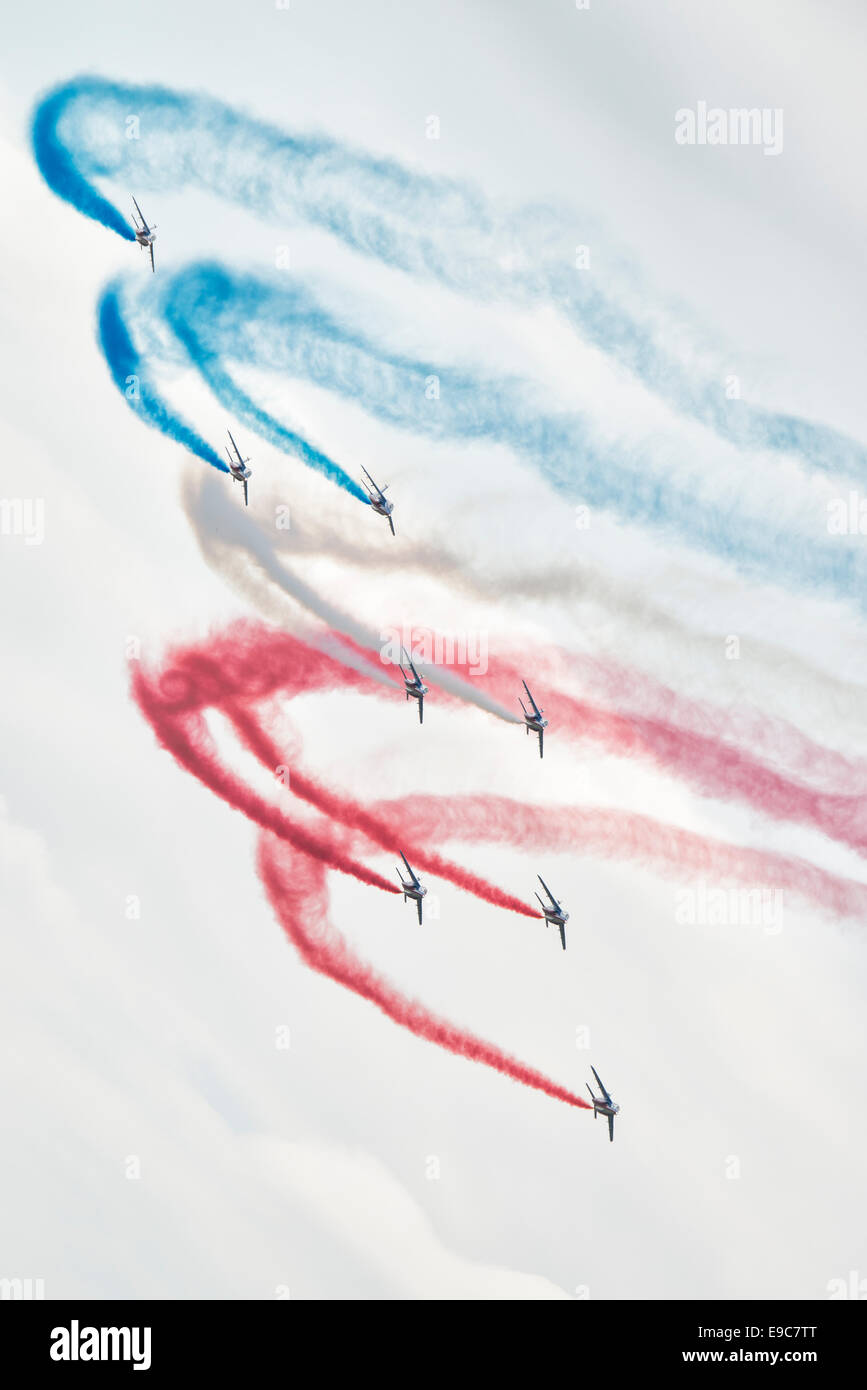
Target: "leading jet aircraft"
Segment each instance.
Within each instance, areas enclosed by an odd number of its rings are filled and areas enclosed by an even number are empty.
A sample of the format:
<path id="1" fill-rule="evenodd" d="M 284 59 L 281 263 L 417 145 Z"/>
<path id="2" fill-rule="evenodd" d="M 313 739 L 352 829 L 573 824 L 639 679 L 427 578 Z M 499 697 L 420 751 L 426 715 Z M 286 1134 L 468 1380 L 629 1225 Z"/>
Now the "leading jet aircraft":
<path id="1" fill-rule="evenodd" d="M 566 948 L 565 926 L 569 919 L 570 914 L 564 910 L 557 900 L 553 896 L 550 890 L 543 880 L 538 876 L 541 883 L 550 901 L 550 906 L 546 905 L 538 893 L 535 894 L 542 908 L 546 922 L 546 926 L 554 923 L 559 929 L 564 952 Z"/>
<path id="2" fill-rule="evenodd" d="M 368 480 L 367 484 L 363 482 L 372 509 L 378 514 L 387 518 L 393 536 L 396 534 L 392 516 L 395 505 L 384 497 L 388 487 L 387 483 L 381 490 L 362 465 L 362 470 Z"/>
<path id="3" fill-rule="evenodd" d="M 401 857 L 410 876 L 409 884 L 403 879 L 399 867 L 396 869 L 403 891 L 404 903 L 410 897 L 416 901 L 419 925 L 422 925 L 422 900 L 428 890 L 423 887 L 408 862 L 405 856 L 401 850 Z"/>
<path id="4" fill-rule="evenodd" d="M 607 1117 L 608 1121 L 610 1142 L 613 1142 L 614 1134 L 614 1119 L 620 1108 L 610 1096 L 595 1069 L 591 1066 L 594 1075 L 602 1093 L 601 1099 L 596 1097 L 591 1087 L 587 1085 L 593 1104 L 594 1118 L 600 1113 Z"/>
<path id="5" fill-rule="evenodd" d="M 405 685 L 406 699 L 415 698 L 418 702 L 419 717 L 420 723 L 423 723 L 423 706 L 424 696 L 429 693 L 428 688 L 423 683 L 415 668 L 411 659 L 402 646 L 401 650 L 412 672 L 412 680 L 405 670 L 403 664 L 399 662 Z"/>
<path id="6" fill-rule="evenodd" d="M 536 704 L 526 682 L 522 681 L 533 712 L 528 711 L 522 700 L 519 699 L 523 713 L 527 734 L 532 731 L 538 733 L 540 758 L 543 758 L 543 740 L 544 730 L 548 725 L 548 721 L 542 718 L 543 712 Z"/>
<path id="7" fill-rule="evenodd" d="M 133 201 L 138 217 L 132 216 L 135 230 L 135 240 L 142 248 L 149 250 L 152 270 L 155 271 L 154 256 L 155 226 L 152 228 L 148 226 L 134 197 Z"/>
<path id="8" fill-rule="evenodd" d="M 241 458 L 239 449 L 232 436 L 230 431 L 227 431 L 234 453 L 234 457 L 228 446 L 226 448 L 231 474 L 234 480 L 243 483 L 245 507 L 248 504 L 248 480 L 252 475 L 252 471 L 247 465 L 250 460 Z"/>

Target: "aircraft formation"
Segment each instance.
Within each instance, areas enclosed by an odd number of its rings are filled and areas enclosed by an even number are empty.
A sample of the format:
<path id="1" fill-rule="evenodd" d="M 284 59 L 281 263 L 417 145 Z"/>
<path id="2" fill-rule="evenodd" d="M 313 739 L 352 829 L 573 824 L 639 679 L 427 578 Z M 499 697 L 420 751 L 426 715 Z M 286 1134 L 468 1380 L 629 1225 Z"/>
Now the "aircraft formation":
<path id="1" fill-rule="evenodd" d="M 402 646 L 401 655 L 407 664 L 399 663 L 407 700 L 415 699 L 418 705 L 419 723 L 423 724 L 424 699 L 429 692 L 409 655 Z M 362 483 L 372 510 L 388 521 L 392 536 L 396 535 L 393 518 L 394 503 L 386 498 L 387 484 L 380 488 L 362 465 L 364 476 Z M 530 708 L 519 698 L 526 734 L 537 734 L 540 760 L 544 754 L 544 730 L 549 727 L 526 682 L 522 680 Z M 570 915 L 554 897 L 540 874 L 539 881 L 548 900 L 547 904 L 536 892 L 546 926 L 554 925 L 558 928 L 563 950 L 566 949 L 566 925 Z M 225 446 L 231 478 L 243 485 L 244 505 L 248 506 L 248 482 L 252 475 L 248 458 L 243 458 L 231 432 L 227 431 L 231 447 Z M 427 892 L 408 862 L 405 855 L 400 851 L 409 879 L 405 881 L 400 869 L 396 870 L 405 902 L 410 900 L 416 903 L 419 925 L 422 925 L 422 904 Z M 614 1119 L 620 1108 L 608 1093 L 595 1069 L 590 1067 L 603 1095 L 597 1097 L 588 1084 L 595 1118 L 600 1113 L 608 1119 L 610 1141 L 614 1139 Z M 134 196 L 135 212 L 132 217 L 136 243 L 149 252 L 152 271 L 155 271 L 154 254 L 156 227 L 148 225 Z"/>

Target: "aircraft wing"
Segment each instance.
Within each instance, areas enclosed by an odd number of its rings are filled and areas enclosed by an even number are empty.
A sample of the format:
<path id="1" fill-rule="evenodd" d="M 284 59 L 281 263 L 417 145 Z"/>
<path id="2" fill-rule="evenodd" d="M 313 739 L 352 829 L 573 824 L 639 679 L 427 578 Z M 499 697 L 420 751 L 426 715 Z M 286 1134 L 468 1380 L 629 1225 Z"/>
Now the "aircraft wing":
<path id="1" fill-rule="evenodd" d="M 540 758 L 543 758 L 543 730 L 539 729 L 538 733 L 539 739 L 539 746 Z"/>
<path id="2" fill-rule="evenodd" d="M 602 1092 L 605 1102 L 610 1105 L 611 1103 L 611 1098 L 594 1067 L 590 1067 Z"/>
<path id="3" fill-rule="evenodd" d="M 565 927 L 565 923 L 560 923 L 559 928 L 561 937 L 562 947 L 565 952 L 566 946 Z"/>
<path id="4" fill-rule="evenodd" d="M 417 899 L 417 903 L 418 919 L 419 925 L 422 925 L 422 902 L 421 898 Z"/>
<path id="5" fill-rule="evenodd" d="M 150 258 L 151 262 L 152 272 L 155 272 L 154 255 L 154 246 L 152 241 L 149 245 Z"/>
<path id="6" fill-rule="evenodd" d="M 413 884 L 417 889 L 420 885 L 420 883 L 402 851 L 401 852 L 401 856 L 412 881 Z"/>
<path id="7" fill-rule="evenodd" d="M 245 506 L 249 505 L 248 504 L 248 480 L 244 478 L 243 485 Z"/>
<path id="8" fill-rule="evenodd" d="M 362 466 L 362 470 L 369 481 L 370 484 L 380 501 L 384 501 L 384 494 L 387 489 L 388 485 L 387 483 L 382 489 L 376 484 L 367 470 Z"/>
<path id="9" fill-rule="evenodd" d="M 420 724 L 423 724 L 423 714 L 424 696 L 420 695 L 418 700 L 419 718 Z"/>
<path id="10" fill-rule="evenodd" d="M 608 1119 L 609 1133 L 610 1141 L 613 1142 L 614 1134 L 614 1116 L 609 1114 Z"/>
<path id="11" fill-rule="evenodd" d="M 522 681 L 531 705 L 533 709 L 535 717 L 541 718 L 542 712 L 538 707 L 525 681 Z"/>
<path id="12" fill-rule="evenodd" d="M 238 462 L 241 463 L 243 462 L 241 458 L 240 452 L 236 443 L 230 431 L 227 430 L 228 436 L 230 440 L 236 456 Z"/>
<path id="13" fill-rule="evenodd" d="M 132 199 L 142 226 L 142 230 L 149 234 L 149 228 L 146 222 L 139 206 L 133 195 Z"/>
<path id="14" fill-rule="evenodd" d="M 392 535 L 395 536 L 395 530 L 393 520 L 391 515 L 389 513 L 388 520 Z"/>
<path id="15" fill-rule="evenodd" d="M 554 897 L 547 885 L 539 874 L 539 880 L 548 896 L 551 902 L 557 910 L 558 912 L 562 910 L 559 903 Z"/>

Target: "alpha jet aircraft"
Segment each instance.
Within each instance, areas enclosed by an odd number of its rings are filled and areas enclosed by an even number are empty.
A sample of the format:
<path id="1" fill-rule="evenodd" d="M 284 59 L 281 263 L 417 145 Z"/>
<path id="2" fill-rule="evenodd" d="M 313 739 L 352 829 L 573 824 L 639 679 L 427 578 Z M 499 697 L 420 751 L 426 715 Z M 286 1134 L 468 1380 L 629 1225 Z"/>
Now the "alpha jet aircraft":
<path id="1" fill-rule="evenodd" d="M 149 251 L 152 269 L 155 272 L 154 257 L 155 226 L 152 228 L 148 226 L 134 197 L 132 198 L 138 217 L 133 215 L 133 220 L 135 231 L 135 240 L 142 248 Z"/>
<path id="2" fill-rule="evenodd" d="M 419 925 L 422 925 L 422 900 L 428 890 L 421 885 L 419 880 L 410 866 L 405 856 L 401 850 L 401 857 L 410 876 L 409 884 L 403 879 L 399 867 L 396 870 L 402 887 L 404 902 L 410 897 L 416 901 Z"/>
<path id="3" fill-rule="evenodd" d="M 419 717 L 420 723 L 423 723 L 423 706 L 424 696 L 429 693 L 428 688 L 424 685 L 413 664 L 411 659 L 403 647 L 400 648 L 412 673 L 412 680 L 408 675 L 402 663 L 399 663 L 405 684 L 406 699 L 415 698 L 418 702 Z"/>
<path id="4" fill-rule="evenodd" d="M 542 908 L 547 925 L 554 924 L 559 928 L 563 950 L 566 950 L 565 926 L 569 919 L 570 914 L 564 910 L 557 900 L 553 896 L 550 890 L 539 875 L 538 877 L 550 901 L 550 906 L 546 905 L 538 893 L 535 894 Z"/>
<path id="5" fill-rule="evenodd" d="M 543 740 L 544 730 L 548 725 L 548 721 L 542 718 L 543 712 L 536 704 L 528 687 L 526 681 L 522 681 L 532 708 L 532 714 L 528 711 L 522 700 L 519 699 L 523 713 L 527 734 L 532 731 L 538 733 L 540 758 L 543 758 Z"/>
<path id="6" fill-rule="evenodd" d="M 372 509 L 378 514 L 387 518 L 393 537 L 395 534 L 395 530 L 392 515 L 395 505 L 384 497 L 388 487 L 387 483 L 381 490 L 362 465 L 362 470 L 368 480 L 367 484 L 363 482 Z"/>
<path id="7" fill-rule="evenodd" d="M 243 483 L 245 507 L 248 504 L 248 481 L 252 474 L 251 470 L 247 465 L 250 459 L 243 459 L 230 431 L 227 431 L 234 451 L 234 457 L 228 446 L 226 448 L 231 474 L 234 480 Z"/>
<path id="8" fill-rule="evenodd" d="M 608 1121 L 610 1142 L 613 1142 L 614 1134 L 614 1118 L 619 1111 L 620 1107 L 610 1096 L 595 1069 L 591 1066 L 594 1075 L 602 1093 L 601 1099 L 595 1096 L 589 1084 L 587 1086 L 593 1103 L 594 1113 L 594 1120 L 599 1113 L 607 1117 Z"/>

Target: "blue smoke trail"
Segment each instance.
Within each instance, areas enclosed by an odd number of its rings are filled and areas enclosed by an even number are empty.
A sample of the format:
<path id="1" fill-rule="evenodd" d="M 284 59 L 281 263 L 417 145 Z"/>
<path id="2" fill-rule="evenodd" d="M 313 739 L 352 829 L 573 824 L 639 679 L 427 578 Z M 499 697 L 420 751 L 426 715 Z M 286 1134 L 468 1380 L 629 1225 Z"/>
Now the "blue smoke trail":
<path id="1" fill-rule="evenodd" d="M 127 401 L 148 423 L 176 441 L 222 472 L 230 471 L 225 462 L 202 438 L 167 406 L 151 384 L 121 311 L 117 282 L 106 287 L 100 299 L 97 310 L 97 327 L 99 341 L 114 383 Z"/>
<path id="2" fill-rule="evenodd" d="M 275 280 L 233 273 L 218 264 L 196 264 L 164 280 L 160 310 L 149 292 L 141 292 L 129 307 L 148 331 L 150 317 L 157 312 L 181 342 L 190 360 L 219 391 L 237 391 L 221 363 L 226 356 L 241 365 L 302 379 L 354 401 L 386 423 L 435 440 L 466 442 L 476 440 L 505 445 L 532 464 L 558 493 L 700 547 L 756 578 L 803 585 L 846 597 L 866 591 L 867 559 L 835 537 L 833 543 L 809 542 L 764 515 L 734 515 L 664 476 L 652 474 L 645 459 L 627 457 L 601 444 L 580 416 L 540 411 L 522 381 L 479 376 L 397 355 L 325 310 L 307 288 L 281 275 Z M 433 374 L 438 380 L 438 397 L 430 400 L 426 387 Z"/>
<path id="3" fill-rule="evenodd" d="M 329 232 L 357 251 L 410 274 L 424 276 L 478 299 L 500 298 L 523 303 L 543 301 L 555 304 L 583 337 L 607 353 L 675 409 L 698 420 L 735 445 L 794 454 L 820 472 L 844 472 L 867 481 L 867 448 L 832 428 L 739 401 L 726 401 L 718 381 L 708 381 L 679 363 L 658 340 L 657 332 L 623 305 L 625 290 L 612 279 L 606 290 L 599 273 L 572 269 L 575 217 L 539 207 L 513 212 L 497 210 L 475 190 L 457 181 L 416 173 L 393 161 L 371 157 L 325 137 L 295 137 L 213 99 L 152 86 L 126 85 L 92 77 L 72 80 L 50 93 L 37 108 L 33 123 L 34 153 L 48 185 L 82 211 L 131 239 L 125 220 L 90 185 L 93 177 L 123 177 L 138 187 L 197 186 L 266 217 L 302 219 Z M 126 123 L 132 114 L 139 118 L 138 138 L 126 138 Z"/>
<path id="4" fill-rule="evenodd" d="M 182 283 L 186 292 L 192 293 L 194 302 L 180 302 L 176 293 L 177 277 L 173 279 L 161 298 L 165 320 L 215 395 L 228 409 L 276 447 L 299 459 L 362 502 L 369 505 L 369 498 L 361 487 L 330 457 L 313 447 L 301 436 L 289 429 L 254 402 L 235 382 L 223 364 L 224 343 L 219 351 L 211 349 L 197 336 L 194 325 L 213 316 L 224 298 L 233 292 L 231 278 L 219 267 L 210 267 L 208 273 L 194 278 L 184 277 Z"/>
<path id="5" fill-rule="evenodd" d="M 135 234 L 130 224 L 113 205 L 100 195 L 89 180 L 96 174 L 109 172 L 109 167 L 101 167 L 96 159 L 88 159 L 86 150 L 78 147 L 74 158 L 60 134 L 59 127 L 68 110 L 73 89 L 77 95 L 94 95 L 99 98 L 103 85 L 99 79 L 80 79 L 74 83 L 58 88 L 39 104 L 32 119 L 31 138 L 36 163 L 48 186 L 63 199 L 70 203 L 86 216 L 100 222 L 127 240 L 135 242 Z"/>
<path id="6" fill-rule="evenodd" d="M 184 317 L 173 308 L 171 292 L 163 291 L 158 312 L 149 286 L 150 301 L 138 306 L 138 327 L 145 329 L 153 327 L 153 315 L 162 313 L 189 359 L 225 407 L 276 446 L 316 470 L 368 506 L 368 495 L 337 463 L 264 411 L 234 382 L 217 353 L 206 350 L 196 338 Z M 130 304 L 122 308 L 118 282 L 111 283 L 103 292 L 97 310 L 98 338 L 114 383 L 133 409 L 149 423 L 222 472 L 229 471 L 224 461 L 193 429 L 166 405 L 146 372 L 129 328 Z M 219 269 L 196 287 L 195 293 L 218 294 L 227 287 Z M 199 312 L 207 317 L 208 305 L 204 300 Z"/>

